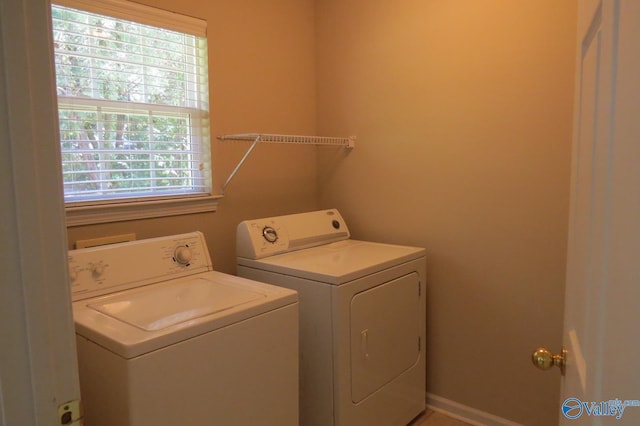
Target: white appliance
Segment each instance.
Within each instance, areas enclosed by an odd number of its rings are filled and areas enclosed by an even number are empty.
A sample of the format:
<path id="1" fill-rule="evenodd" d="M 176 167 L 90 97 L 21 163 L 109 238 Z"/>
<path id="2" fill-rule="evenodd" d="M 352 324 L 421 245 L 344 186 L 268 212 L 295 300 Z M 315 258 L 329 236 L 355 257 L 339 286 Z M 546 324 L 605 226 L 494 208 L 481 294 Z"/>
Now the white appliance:
<path id="1" fill-rule="evenodd" d="M 214 271 L 203 234 L 192 233 L 69 251 L 68 257 L 76 332 L 81 390 L 86 424 L 91 426 L 246 425 L 298 425 L 298 299 L 295 291 Z"/>
<path id="2" fill-rule="evenodd" d="M 378 425 L 405 425 L 425 410 L 425 278 L 426 272 L 425 249 L 352 240 L 348 229 L 337 209 L 244 221 L 237 227 L 237 275 L 296 290 L 299 294 L 300 312 L 300 424 L 304 426 L 317 425 L 365 426 Z"/>

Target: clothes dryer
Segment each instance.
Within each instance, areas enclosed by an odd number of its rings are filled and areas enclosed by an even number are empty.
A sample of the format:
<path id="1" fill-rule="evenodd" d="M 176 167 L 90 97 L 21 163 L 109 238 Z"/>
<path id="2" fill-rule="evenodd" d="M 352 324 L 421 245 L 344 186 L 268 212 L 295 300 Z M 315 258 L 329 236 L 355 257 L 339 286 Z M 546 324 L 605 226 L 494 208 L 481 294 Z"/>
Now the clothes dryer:
<path id="1" fill-rule="evenodd" d="M 85 411 L 85 423 L 94 426 L 245 425 L 269 424 L 294 426 L 298 424 L 298 301 L 295 291 L 213 271 L 205 240 L 200 232 L 69 251 L 70 272 L 81 390 Z"/>
<path id="2" fill-rule="evenodd" d="M 426 273 L 425 250 L 421 248 L 352 240 L 346 224 L 336 209 L 245 221 L 237 227 L 237 272 L 239 276 L 296 290 L 299 296 L 300 310 L 300 422 L 301 426 L 322 425 L 360 426 L 381 425 L 405 425 L 425 410 L 425 277 Z"/>

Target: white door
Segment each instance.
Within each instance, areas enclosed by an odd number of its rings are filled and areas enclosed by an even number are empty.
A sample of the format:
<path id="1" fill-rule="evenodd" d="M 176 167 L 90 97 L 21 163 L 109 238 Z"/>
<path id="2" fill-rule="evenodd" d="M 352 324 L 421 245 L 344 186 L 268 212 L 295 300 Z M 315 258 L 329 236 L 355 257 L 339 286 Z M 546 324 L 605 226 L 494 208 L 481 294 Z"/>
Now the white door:
<path id="1" fill-rule="evenodd" d="M 578 49 L 570 221 L 565 306 L 564 345 L 568 349 L 566 375 L 562 380 L 560 424 L 609 424 L 636 425 L 640 422 L 640 392 L 640 259 L 640 0 L 579 0 Z M 622 411 L 625 401 L 630 404 Z"/>
<path id="2" fill-rule="evenodd" d="M 0 269 L 2 277 L 0 284 L 0 426 L 20 426 L 73 424 L 78 411 L 69 401 L 78 400 L 80 396 L 71 305 L 67 280 L 66 236 L 63 205 L 53 78 L 49 0 L 1 0 L 0 5 L 0 207 L 0 230 L 1 240 Z"/>

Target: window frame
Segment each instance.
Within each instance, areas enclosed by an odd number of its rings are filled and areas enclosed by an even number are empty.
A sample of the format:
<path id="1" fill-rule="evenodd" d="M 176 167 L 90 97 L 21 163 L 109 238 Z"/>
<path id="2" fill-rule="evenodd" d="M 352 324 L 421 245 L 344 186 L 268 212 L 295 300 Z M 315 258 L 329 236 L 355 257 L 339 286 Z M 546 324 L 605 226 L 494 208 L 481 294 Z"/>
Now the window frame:
<path id="1" fill-rule="evenodd" d="M 149 196 L 122 198 L 115 197 L 110 199 L 98 200 L 65 202 L 65 210 L 67 227 L 103 223 L 172 216 L 217 211 L 218 200 L 223 197 L 213 193 L 211 149 L 211 140 L 204 140 L 208 145 L 204 161 L 208 170 L 208 192 L 181 194 L 156 194 Z M 98 3 L 94 0 L 53 0 L 51 4 L 72 8 L 172 30 L 206 38 L 206 21 L 199 19 L 128 1 L 118 0 L 102 0 Z M 58 135 L 60 128 L 56 128 Z"/>

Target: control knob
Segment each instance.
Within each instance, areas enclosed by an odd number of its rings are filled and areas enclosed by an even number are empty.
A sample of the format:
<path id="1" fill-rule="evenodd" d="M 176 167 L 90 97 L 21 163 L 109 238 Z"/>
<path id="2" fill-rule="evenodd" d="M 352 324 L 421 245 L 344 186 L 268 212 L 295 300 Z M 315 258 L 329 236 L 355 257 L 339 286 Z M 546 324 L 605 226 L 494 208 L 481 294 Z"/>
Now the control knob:
<path id="1" fill-rule="evenodd" d="M 105 268 L 103 264 L 102 263 L 99 263 L 91 265 L 91 273 L 94 280 L 98 280 L 102 279 L 105 272 Z"/>
<path id="2" fill-rule="evenodd" d="M 270 243 L 274 243 L 278 240 L 278 236 L 277 231 L 272 227 L 268 226 L 263 229 L 262 234 L 265 240 Z"/>
<path id="3" fill-rule="evenodd" d="M 174 259 L 178 264 L 183 265 L 188 265 L 192 258 L 192 252 L 190 248 L 186 245 L 182 245 L 177 247 L 174 251 Z"/>
<path id="4" fill-rule="evenodd" d="M 78 273 L 76 269 L 74 268 L 69 268 L 69 279 L 71 282 L 71 283 L 75 282 L 78 278 Z"/>

